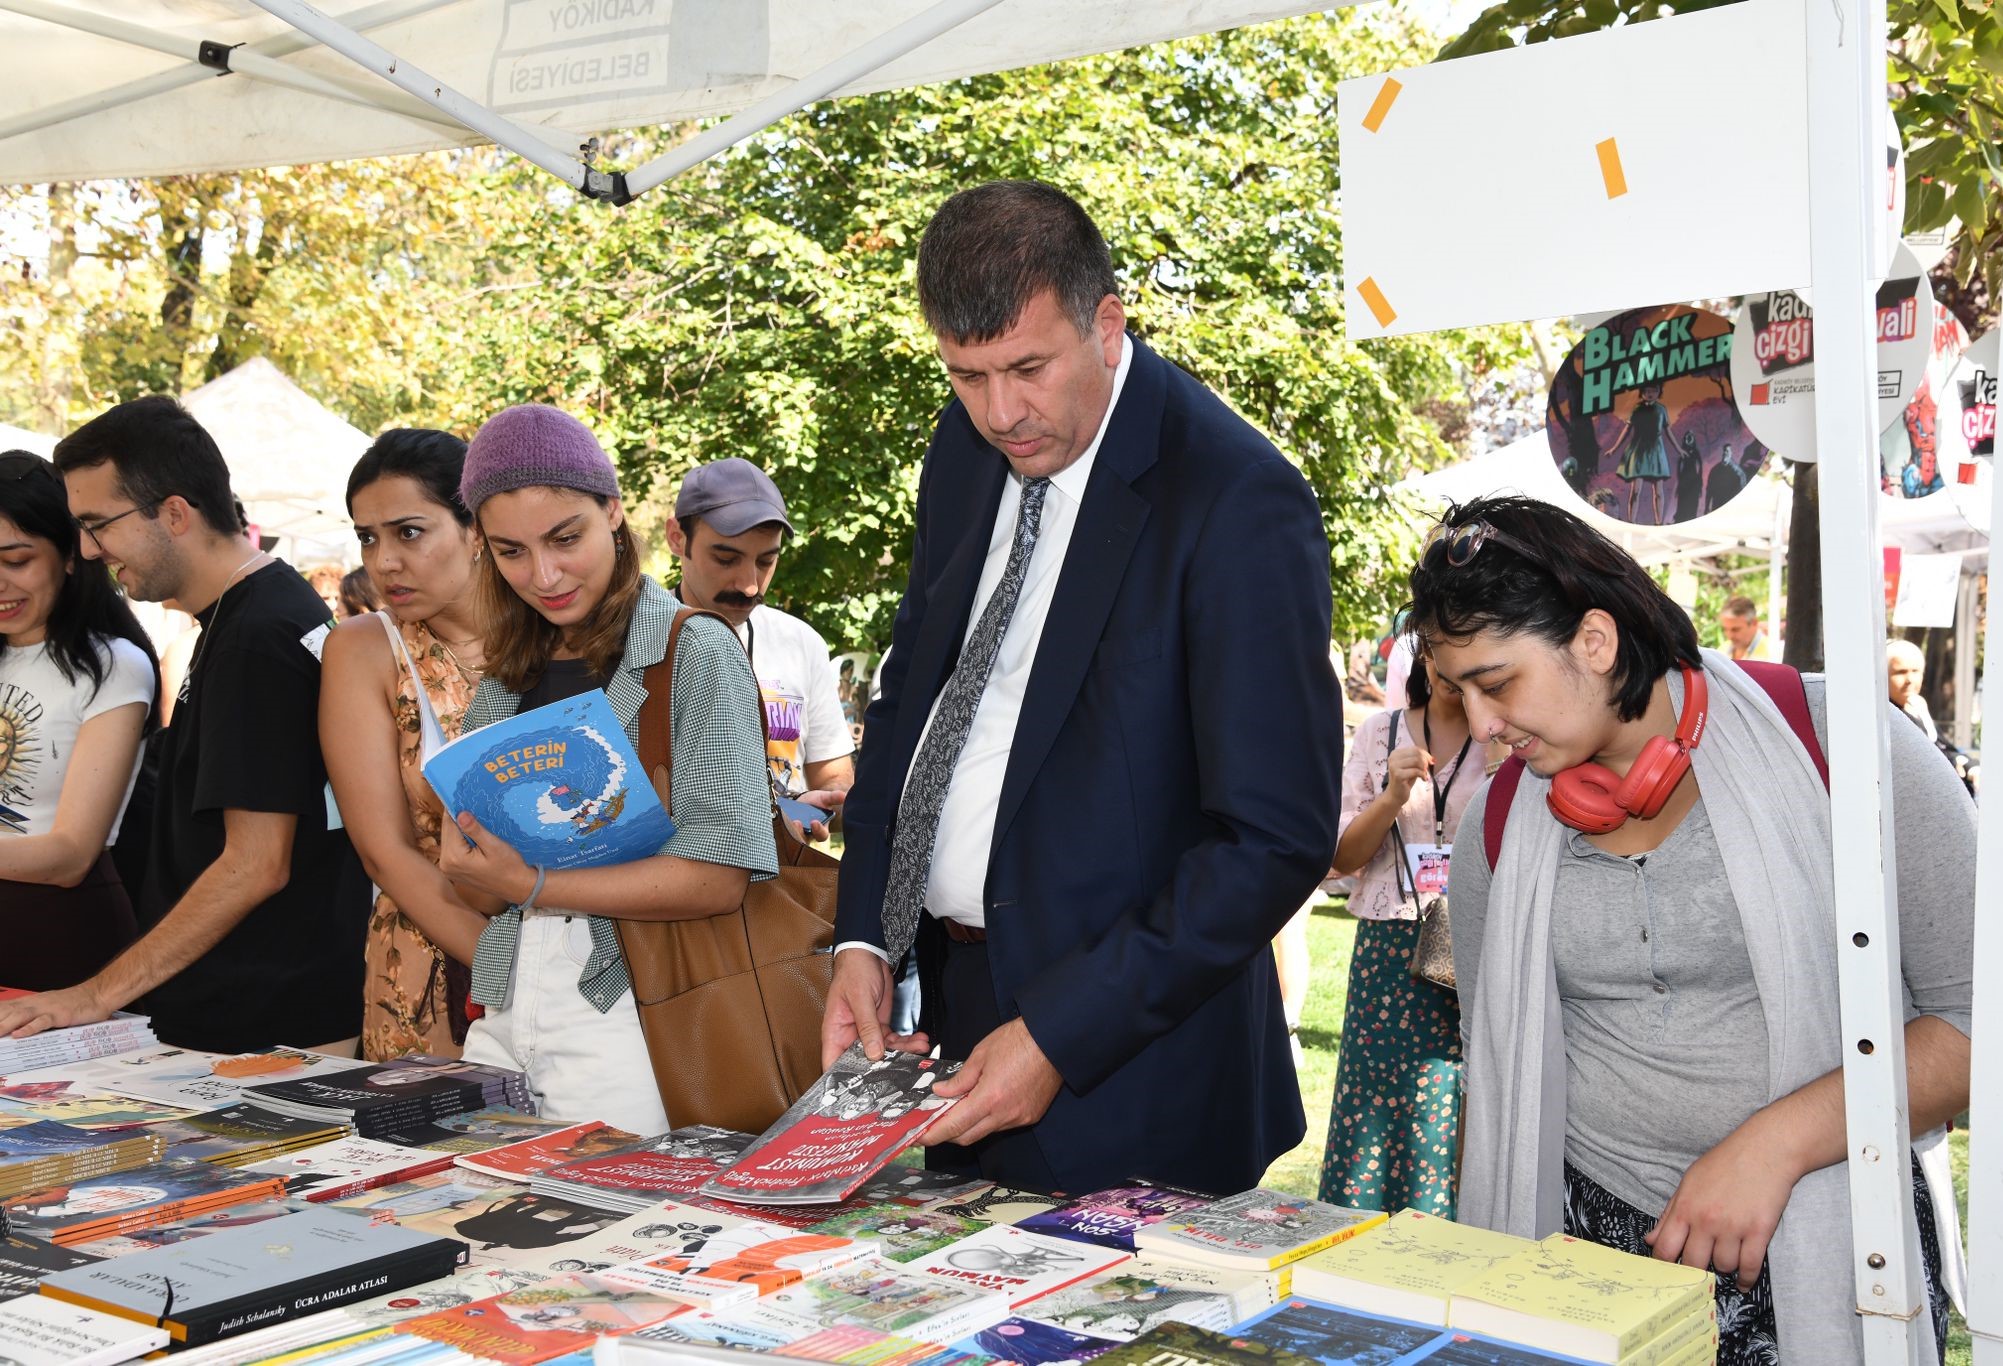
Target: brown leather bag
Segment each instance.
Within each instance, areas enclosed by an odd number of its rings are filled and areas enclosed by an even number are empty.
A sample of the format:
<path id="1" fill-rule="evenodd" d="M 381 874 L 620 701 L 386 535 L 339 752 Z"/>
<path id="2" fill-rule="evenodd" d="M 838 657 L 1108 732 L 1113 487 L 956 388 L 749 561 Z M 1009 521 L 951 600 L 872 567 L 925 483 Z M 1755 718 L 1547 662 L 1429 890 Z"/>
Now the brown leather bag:
<path id="1" fill-rule="evenodd" d="M 774 810 L 773 820 L 780 865 L 778 878 L 749 884 L 741 907 L 704 919 L 668 921 L 617 920 L 617 930 L 661 1099 L 672 1125 L 707 1124 L 756 1133 L 768 1128 L 820 1075 L 820 1026 L 832 972 L 837 860 L 795 839 Z M 682 608 L 671 627 L 664 658 L 644 674 L 648 697 L 640 712 L 638 753 L 664 806 L 670 806 L 672 756 L 671 709 L 673 659 L 682 628 L 698 609 Z"/>

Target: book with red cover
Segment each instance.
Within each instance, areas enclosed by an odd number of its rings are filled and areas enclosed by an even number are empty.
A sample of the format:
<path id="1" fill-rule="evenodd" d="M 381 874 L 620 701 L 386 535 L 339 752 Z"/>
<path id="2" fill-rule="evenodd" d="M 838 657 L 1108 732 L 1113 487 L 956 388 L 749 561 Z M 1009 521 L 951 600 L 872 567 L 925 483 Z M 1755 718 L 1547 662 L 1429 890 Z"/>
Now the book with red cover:
<path id="1" fill-rule="evenodd" d="M 856 1191 L 875 1172 L 890 1162 L 953 1104 L 932 1092 L 934 1083 L 953 1075 L 962 1064 L 894 1052 L 871 1063 L 858 1043 L 842 1054 L 831 1068 L 743 1155 L 700 1188 L 700 1195 L 734 1202 L 772 1204 L 838 1203 Z"/>
<path id="2" fill-rule="evenodd" d="M 599 1336 L 629 1333 L 685 1311 L 687 1306 L 643 1293 L 617 1290 L 576 1275 L 559 1275 L 532 1286 L 403 1321 L 395 1331 L 453 1347 L 472 1358 L 512 1366 L 530 1366 L 576 1351 L 588 1351 Z"/>
<path id="3" fill-rule="evenodd" d="M 454 1160 L 458 1166 L 511 1181 L 524 1181 L 550 1169 L 624 1149 L 640 1141 L 640 1136 L 597 1121 L 588 1121 L 478 1153 L 460 1153 Z"/>
<path id="4" fill-rule="evenodd" d="M 709 1126 L 690 1126 L 642 1140 L 635 1139 L 620 1149 L 597 1156 L 586 1156 L 549 1168 L 531 1181 L 532 1189 L 634 1211 L 666 1198 L 692 1195 L 756 1141 L 755 1136 Z"/>

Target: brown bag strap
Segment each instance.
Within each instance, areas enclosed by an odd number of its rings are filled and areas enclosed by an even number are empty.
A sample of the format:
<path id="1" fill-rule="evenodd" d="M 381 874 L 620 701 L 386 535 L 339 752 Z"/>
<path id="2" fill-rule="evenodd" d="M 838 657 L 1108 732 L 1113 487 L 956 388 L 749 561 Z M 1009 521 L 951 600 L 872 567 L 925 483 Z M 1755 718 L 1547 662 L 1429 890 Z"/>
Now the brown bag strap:
<path id="1" fill-rule="evenodd" d="M 672 722 L 671 715 L 673 663 L 681 632 L 690 619 L 700 616 L 712 618 L 729 627 L 729 623 L 716 612 L 684 606 L 678 610 L 670 628 L 662 659 L 645 669 L 643 679 L 648 695 L 640 710 L 638 755 L 648 776 L 659 775 L 657 790 L 664 807 L 670 807 L 672 772 Z M 769 740 L 769 724 L 762 698 L 755 700 L 760 725 L 762 759 Z"/>

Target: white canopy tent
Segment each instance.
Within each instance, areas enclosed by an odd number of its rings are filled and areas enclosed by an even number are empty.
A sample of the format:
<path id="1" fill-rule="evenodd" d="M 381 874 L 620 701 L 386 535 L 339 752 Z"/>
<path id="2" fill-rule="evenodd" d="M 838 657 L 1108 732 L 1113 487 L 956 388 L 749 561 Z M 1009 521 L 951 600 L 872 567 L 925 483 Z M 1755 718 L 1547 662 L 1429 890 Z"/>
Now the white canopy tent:
<path id="1" fill-rule="evenodd" d="M 0 450 L 23 450 L 46 457 L 52 453 L 57 438 L 8 424 L 0 423 Z"/>
<path id="2" fill-rule="evenodd" d="M 154 175 L 409 153 L 493 140 L 596 198 L 621 203 L 816 99 L 933 82 L 1142 44 L 1336 6 L 1298 0 L 885 0 L 867 5 L 795 4 L 774 0 L 382 0 L 328 4 L 331 15 L 297 0 L 0 0 L 0 184 Z M 617 170 L 596 166 L 591 134 L 745 111 L 648 167 Z"/>
<path id="3" fill-rule="evenodd" d="M 278 538 L 278 552 L 300 567 L 322 560 L 347 561 L 354 557 L 355 535 L 347 520 L 348 472 L 369 446 L 369 436 L 324 408 L 261 355 L 180 398 L 182 403 L 214 438 L 230 468 L 230 484 L 259 531 Z"/>
<path id="4" fill-rule="evenodd" d="M 769 0 L 378 0 L 331 17 L 297 0 L 0 0 L 0 184 L 334 160 L 495 140 L 598 200 L 621 203 L 804 105 L 826 96 L 949 78 L 1331 7 L 1271 0 L 883 0 L 874 6 L 781 5 Z M 1871 1363 L 1917 1362 L 1918 1248 L 1903 1155 L 1908 1145 L 1892 830 L 1883 710 L 1881 562 L 1878 557 L 1872 285 L 1882 273 L 1885 11 L 1870 0 L 1766 0 L 1796 6 L 1804 24 L 1811 285 L 1823 301 L 1816 323 L 1830 707 L 1832 791 L 1844 1035 L 1859 1042 L 1844 1064 L 1857 1297 Z M 2003 1090 L 1982 1088 L 1974 1101 L 1971 1312 L 1981 1366 L 2003 1361 L 2003 1168 L 1989 1154 L 2003 1139 Z M 644 168 L 600 168 L 589 133 L 735 110 L 741 114 Z M 2003 802 L 1984 808 L 1979 883 L 1991 900 L 2003 878 Z M 2003 1033 L 1996 992 L 1976 993 L 1977 1077 Z M 2003 981 L 2003 924 L 1978 919 L 1976 977 Z M 2003 670 L 1991 670 L 1986 702 L 2003 715 Z M 1551 313 L 1635 303 L 1611 297 L 1556 305 Z M 1469 271 L 1491 267 L 1474 243 L 1461 264 Z"/>

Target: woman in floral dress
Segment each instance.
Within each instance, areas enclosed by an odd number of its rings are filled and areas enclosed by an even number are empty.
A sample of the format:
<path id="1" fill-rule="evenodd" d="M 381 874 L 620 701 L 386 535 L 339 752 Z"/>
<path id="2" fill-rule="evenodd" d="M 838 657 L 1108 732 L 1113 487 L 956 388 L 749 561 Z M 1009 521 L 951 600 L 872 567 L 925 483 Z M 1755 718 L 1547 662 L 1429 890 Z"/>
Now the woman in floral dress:
<path id="1" fill-rule="evenodd" d="M 469 967 L 485 918 L 464 902 L 437 868 L 442 811 L 421 772 L 425 758 L 459 734 L 462 715 L 479 682 L 483 645 L 472 606 L 477 540 L 457 492 L 466 446 L 444 432 L 397 428 L 380 436 L 352 472 L 346 496 L 366 569 L 386 609 L 345 622 L 329 635 L 324 651 L 320 724 L 329 773 L 352 840 L 378 889 L 367 937 L 362 1056 L 377 1062 L 416 1052 L 456 1058 L 465 1038 Z"/>
<path id="2" fill-rule="evenodd" d="M 1431 687 L 1432 663 L 1423 659 L 1407 678 L 1407 707 L 1381 710 L 1358 726 L 1344 771 L 1338 845 L 1332 875 L 1357 875 L 1348 906 L 1358 922 L 1319 1195 L 1330 1203 L 1395 1212 L 1408 1206 L 1449 1219 L 1454 1213 L 1461 1068 L 1460 1013 L 1454 992 L 1410 975 L 1420 925 L 1406 853 L 1449 844 L 1469 800 L 1485 781 L 1483 753 L 1473 747 L 1458 694 Z"/>

